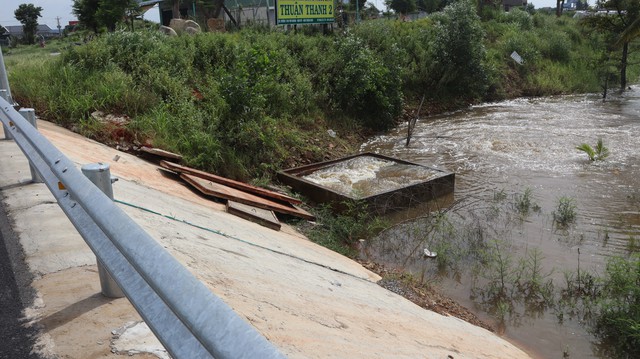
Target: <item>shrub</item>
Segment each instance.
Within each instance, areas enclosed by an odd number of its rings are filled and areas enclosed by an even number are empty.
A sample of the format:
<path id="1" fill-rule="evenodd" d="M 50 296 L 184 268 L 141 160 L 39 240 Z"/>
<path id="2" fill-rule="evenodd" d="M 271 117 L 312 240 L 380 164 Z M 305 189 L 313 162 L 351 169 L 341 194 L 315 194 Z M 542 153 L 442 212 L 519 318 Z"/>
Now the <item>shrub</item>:
<path id="1" fill-rule="evenodd" d="M 487 85 L 487 76 L 484 65 L 485 53 L 483 42 L 484 33 L 479 18 L 476 14 L 475 7 L 467 1 L 458 1 L 446 7 L 440 16 L 436 16 L 435 37 L 433 45 L 434 61 L 432 71 L 432 78 L 436 86 L 436 91 L 442 96 L 475 99 L 483 96 Z"/>
<path id="2" fill-rule="evenodd" d="M 518 8 L 514 8 L 509 11 L 504 13 L 503 21 L 511 23 L 516 24 L 520 30 L 524 30 L 527 31 L 533 29 L 533 21 L 532 16 L 528 13 Z"/>
<path id="3" fill-rule="evenodd" d="M 571 223 L 575 221 L 576 215 L 577 215 L 575 202 L 573 198 L 563 196 L 558 199 L 556 210 L 553 214 L 554 221 L 558 224 L 562 226 L 566 226 Z"/>
<path id="4" fill-rule="evenodd" d="M 572 44 L 570 40 L 567 35 L 562 33 L 552 32 L 545 40 L 542 49 L 542 55 L 552 60 L 562 62 L 567 62 L 571 60 L 571 52 Z"/>
<path id="5" fill-rule="evenodd" d="M 602 292 L 604 299 L 599 302 L 599 313 L 596 319 L 595 332 L 611 349 L 611 357 L 640 357 L 640 285 L 640 262 L 637 255 L 630 259 L 616 258 L 611 259 L 607 264 Z"/>
<path id="6" fill-rule="evenodd" d="M 399 78 L 397 65 L 390 67 L 385 66 L 366 45 L 363 41 L 350 34 L 336 40 L 335 51 L 325 64 L 322 81 L 331 104 L 334 111 L 343 112 L 355 119 L 357 123 L 374 130 L 386 130 L 392 127 L 395 119 L 400 113 L 402 109 L 402 100 L 401 83 Z"/>

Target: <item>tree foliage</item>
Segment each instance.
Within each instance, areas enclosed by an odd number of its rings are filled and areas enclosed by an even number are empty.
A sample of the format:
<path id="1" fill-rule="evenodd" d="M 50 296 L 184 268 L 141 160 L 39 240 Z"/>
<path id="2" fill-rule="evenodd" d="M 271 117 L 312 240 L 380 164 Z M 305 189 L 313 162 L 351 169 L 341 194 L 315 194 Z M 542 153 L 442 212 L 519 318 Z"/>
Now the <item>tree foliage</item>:
<path id="1" fill-rule="evenodd" d="M 609 46 L 608 51 L 612 52 L 617 50 L 621 51 L 619 60 L 620 86 L 623 91 L 627 85 L 627 70 L 629 50 L 629 44 L 640 32 L 640 2 L 636 0 L 601 0 L 597 2 L 597 7 L 612 11 L 605 15 L 585 17 L 582 23 L 593 30 L 604 33 L 608 38 Z"/>
<path id="2" fill-rule="evenodd" d="M 428 13 L 433 13 L 439 11 L 441 11 L 445 6 L 449 4 L 450 0 L 417 0 L 416 2 L 417 8 L 418 10 L 427 12 Z"/>
<path id="3" fill-rule="evenodd" d="M 461 97 L 477 98 L 483 95 L 486 88 L 486 71 L 483 63 L 486 53 L 483 43 L 484 33 L 478 16 L 475 11 L 475 7 L 468 1 L 463 0 L 448 6 L 436 17 L 435 38 L 433 45 L 434 59 L 432 70 L 437 80 L 436 87 L 440 90 L 442 95 L 448 96 L 454 94 Z"/>
<path id="4" fill-rule="evenodd" d="M 23 30 L 25 37 L 25 41 L 29 44 L 33 44 L 35 41 L 35 35 L 37 28 L 38 23 L 38 19 L 41 15 L 42 7 L 37 7 L 32 4 L 21 4 L 14 12 L 15 17 L 23 26 Z"/>
<path id="5" fill-rule="evenodd" d="M 386 5 L 397 13 L 404 15 L 408 14 L 416 10 L 417 7 L 416 0 L 387 0 Z"/>
<path id="6" fill-rule="evenodd" d="M 101 0 L 74 0 L 72 7 L 72 11 L 74 15 L 76 15 L 79 21 L 85 28 L 90 29 L 97 33 L 100 27 L 100 22 L 98 21 L 97 14 Z"/>
<path id="7" fill-rule="evenodd" d="M 74 0 L 72 8 L 73 13 L 77 16 L 81 24 L 85 27 L 92 30 L 97 33 L 101 27 L 105 27 L 110 31 L 114 31 L 118 22 L 124 18 L 127 12 L 137 9 L 137 1 L 133 0 Z"/>

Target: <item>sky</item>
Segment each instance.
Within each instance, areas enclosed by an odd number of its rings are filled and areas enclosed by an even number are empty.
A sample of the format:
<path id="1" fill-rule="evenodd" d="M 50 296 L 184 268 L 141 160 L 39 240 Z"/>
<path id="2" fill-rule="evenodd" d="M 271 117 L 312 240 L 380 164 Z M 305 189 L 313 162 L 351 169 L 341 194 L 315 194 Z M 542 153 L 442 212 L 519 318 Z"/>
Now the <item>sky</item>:
<path id="1" fill-rule="evenodd" d="M 41 16 L 38 20 L 38 24 L 47 24 L 51 29 L 57 29 L 57 17 L 60 17 L 60 25 L 64 28 L 69 22 L 77 19 L 72 13 L 72 8 L 73 0 L 0 0 L 0 25 L 22 25 L 14 18 L 14 11 L 18 8 L 20 4 L 31 3 L 42 8 Z M 157 9 L 151 9 L 145 14 L 145 18 L 158 22 L 159 16 Z"/>
<path id="2" fill-rule="evenodd" d="M 63 28 L 69 21 L 77 19 L 71 12 L 73 0 L 0 0 L 1 5 L 0 16 L 0 25 L 21 25 L 14 17 L 14 11 L 18 8 L 20 4 L 26 3 L 30 3 L 43 8 L 42 16 L 39 20 L 39 24 L 46 24 L 54 30 L 57 26 L 57 22 L 56 18 L 60 16 L 60 24 Z M 557 0 L 529 0 L 536 8 L 549 7 L 555 7 Z M 157 9 L 151 9 L 145 14 L 145 18 L 158 22 L 158 13 Z M 378 9 L 385 9 L 384 0 L 372 0 Z"/>

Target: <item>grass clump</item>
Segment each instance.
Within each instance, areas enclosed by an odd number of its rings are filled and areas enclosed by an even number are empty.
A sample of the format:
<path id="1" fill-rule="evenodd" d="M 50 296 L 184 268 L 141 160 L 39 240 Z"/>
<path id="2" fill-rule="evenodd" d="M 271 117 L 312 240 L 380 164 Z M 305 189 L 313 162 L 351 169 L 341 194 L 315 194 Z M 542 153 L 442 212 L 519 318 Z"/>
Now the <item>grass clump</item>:
<path id="1" fill-rule="evenodd" d="M 514 206 L 516 210 L 522 217 L 526 217 L 531 211 L 539 212 L 541 208 L 533 199 L 533 190 L 527 187 L 522 194 L 515 194 L 515 199 Z"/>
<path id="2" fill-rule="evenodd" d="M 577 215 L 576 211 L 577 207 L 573 198 L 563 196 L 558 199 L 556 209 L 553 213 L 554 222 L 561 226 L 566 226 L 574 222 Z"/>
<path id="3" fill-rule="evenodd" d="M 314 212 L 318 223 L 310 227 L 302 227 L 305 234 L 309 239 L 334 251 L 350 257 L 355 257 L 360 240 L 370 239 L 387 227 L 387 223 L 381 218 L 371 214 L 366 204 L 361 202 L 345 202 L 346 209 L 339 213 L 335 213 L 330 207 L 326 206 L 321 207 Z"/>
<path id="4" fill-rule="evenodd" d="M 640 285 L 640 258 L 635 254 L 631 259 L 614 258 L 609 261 L 606 268 L 602 289 L 602 298 L 598 303 L 598 314 L 595 320 L 595 332 L 609 347 L 612 355 L 618 357 L 640 357 Z"/>

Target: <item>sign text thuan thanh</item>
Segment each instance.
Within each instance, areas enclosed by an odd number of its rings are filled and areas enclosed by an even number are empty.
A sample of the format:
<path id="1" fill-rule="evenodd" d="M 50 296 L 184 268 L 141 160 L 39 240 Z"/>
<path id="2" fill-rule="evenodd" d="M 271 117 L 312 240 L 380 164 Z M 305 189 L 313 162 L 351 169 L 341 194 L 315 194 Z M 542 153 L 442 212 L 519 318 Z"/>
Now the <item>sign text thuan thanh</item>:
<path id="1" fill-rule="evenodd" d="M 330 23 L 334 22 L 335 5 L 334 0 L 276 0 L 276 22 L 278 25 L 287 24 L 302 24 L 325 23 Z"/>

